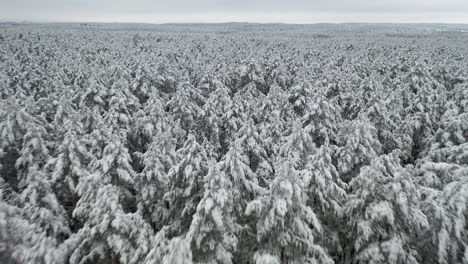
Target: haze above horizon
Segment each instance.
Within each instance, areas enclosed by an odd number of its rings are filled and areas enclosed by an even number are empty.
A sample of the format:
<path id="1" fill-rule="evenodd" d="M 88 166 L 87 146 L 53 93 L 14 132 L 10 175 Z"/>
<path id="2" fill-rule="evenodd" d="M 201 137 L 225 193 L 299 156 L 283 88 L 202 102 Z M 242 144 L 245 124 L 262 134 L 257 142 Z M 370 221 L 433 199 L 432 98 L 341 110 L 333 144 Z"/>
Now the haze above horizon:
<path id="1" fill-rule="evenodd" d="M 400 0 L 384 0 L 380 1 L 366 0 L 349 1 L 341 0 L 313 1 L 301 0 L 290 0 L 286 2 L 278 0 L 202 0 L 198 1 L 182 0 L 163 1 L 139 0 L 128 1 L 124 0 L 102 0 L 98 2 L 91 0 L 45 0 L 41 1 L 27 0 L 0 0 L 0 21 L 6 21 L 19 22 L 23 21 L 38 22 L 117 22 L 156 23 L 212 23 L 235 22 L 308 24 L 309 23 L 341 23 L 352 22 L 375 23 L 468 23 L 468 1 L 460 0 L 414 0 L 410 1 Z"/>

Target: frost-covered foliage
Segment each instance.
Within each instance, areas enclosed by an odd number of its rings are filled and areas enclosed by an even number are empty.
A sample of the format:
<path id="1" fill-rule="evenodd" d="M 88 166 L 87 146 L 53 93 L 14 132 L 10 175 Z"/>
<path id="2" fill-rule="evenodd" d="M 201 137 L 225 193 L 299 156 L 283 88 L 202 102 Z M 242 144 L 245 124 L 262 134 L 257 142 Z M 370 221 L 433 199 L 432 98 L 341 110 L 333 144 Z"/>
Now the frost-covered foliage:
<path id="1" fill-rule="evenodd" d="M 419 26 L 320 25 L 311 26 L 234 24 L 228 25 L 66 25 L 0 24 L 0 263 L 56 264 L 197 263 L 340 263 L 344 264 L 415 263 L 468 264 L 468 40 L 468 35 L 430 25 L 424 26 L 424 32 Z"/>
<path id="2" fill-rule="evenodd" d="M 420 198 L 417 187 L 411 180 L 411 176 L 401 165 L 396 153 L 384 155 L 372 160 L 371 164 L 363 168 L 359 174 L 350 183 L 351 191 L 346 206 L 345 212 L 348 219 L 348 233 L 349 241 L 353 241 L 350 245 L 354 251 L 353 259 L 359 263 L 419 263 L 420 257 L 414 247 L 413 243 L 428 227 L 427 217 L 422 213 Z"/>
<path id="3" fill-rule="evenodd" d="M 246 213 L 249 214 L 254 213 L 258 215 L 259 219 L 257 223 L 257 240 L 259 244 L 257 255 L 262 255 L 267 254 L 273 256 L 282 263 L 332 263 L 332 261 L 323 248 L 316 244 L 314 240 L 314 236 L 320 234 L 322 230 L 321 224 L 313 210 L 306 203 L 308 199 L 305 190 L 304 182 L 300 178 L 292 163 L 286 159 L 280 161 L 277 172 L 268 193 L 251 202 L 247 208 Z M 262 262 L 257 258 L 257 263 Z"/>

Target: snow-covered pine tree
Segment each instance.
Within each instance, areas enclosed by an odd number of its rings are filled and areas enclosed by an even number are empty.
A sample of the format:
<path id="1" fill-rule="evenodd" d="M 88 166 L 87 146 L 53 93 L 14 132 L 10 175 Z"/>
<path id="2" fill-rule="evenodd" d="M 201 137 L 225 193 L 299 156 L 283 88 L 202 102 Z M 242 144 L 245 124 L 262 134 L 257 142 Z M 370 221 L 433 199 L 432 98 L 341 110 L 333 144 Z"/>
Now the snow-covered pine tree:
<path id="1" fill-rule="evenodd" d="M 369 101 L 369 107 L 365 111 L 365 115 L 377 131 L 377 138 L 381 144 L 383 153 L 389 153 L 396 149 L 404 149 L 403 143 L 404 141 L 399 136 L 397 132 L 398 130 L 398 125 L 403 122 L 394 108 L 391 112 L 389 107 L 390 103 L 389 100 L 384 100 L 381 98 L 376 98 Z"/>
<path id="2" fill-rule="evenodd" d="M 136 176 L 130 164 L 131 160 L 128 151 L 118 135 L 112 135 L 109 139 L 101 158 L 91 164 L 91 172 L 80 178 L 77 187 L 78 194 L 80 198 L 72 215 L 83 223 L 83 227 L 71 236 L 61 247 L 69 254 L 63 254 L 64 261 L 71 263 L 82 263 L 86 261 L 102 261 L 126 263 L 140 263 L 149 251 L 148 244 L 153 234 L 152 229 L 136 211 L 135 189 L 134 185 Z"/>
<path id="3" fill-rule="evenodd" d="M 329 249 L 329 253 L 336 255 L 341 254 L 341 233 L 346 231 L 342 229 L 343 221 L 343 207 L 347 197 L 347 184 L 342 181 L 332 159 L 335 152 L 332 145 L 327 140 L 316 151 L 311 157 L 310 162 L 303 173 L 303 178 L 305 191 L 308 196 L 307 205 L 311 207 L 322 224 L 323 233 L 315 240 L 322 245 Z"/>
<path id="4" fill-rule="evenodd" d="M 295 114 L 291 105 L 288 101 L 287 93 L 281 89 L 278 85 L 272 85 L 268 94 L 259 106 L 258 110 L 254 112 L 254 118 L 260 122 L 260 134 L 264 143 L 268 156 L 272 157 L 278 154 L 280 146 L 280 141 L 287 126 L 287 122 L 294 118 Z"/>
<path id="5" fill-rule="evenodd" d="M 58 242 L 54 237 L 48 236 L 34 221 L 38 219 L 27 219 L 28 212 L 15 205 L 14 198 L 10 197 L 8 188 L 2 178 L 0 178 L 0 261 L 7 263 L 23 263 L 30 264 L 41 263 L 50 264 L 55 263 L 55 250 L 58 246 Z"/>
<path id="6" fill-rule="evenodd" d="M 171 231 L 177 236 L 187 232 L 198 204 L 203 196 L 203 180 L 208 171 L 208 157 L 202 146 L 196 140 L 194 135 L 189 134 L 184 146 L 177 151 L 177 155 L 180 159 L 169 171 L 167 177 L 168 185 L 168 189 L 163 198 L 165 202 L 169 205 L 168 215 L 166 219 L 168 225 L 172 227 Z"/>
<path id="7" fill-rule="evenodd" d="M 255 246 L 255 240 L 252 239 L 250 232 L 255 232 L 255 226 L 254 219 L 243 216 L 247 202 L 252 200 L 264 191 L 264 189 L 273 178 L 273 168 L 271 162 L 266 155 L 261 139 L 256 128 L 251 120 L 243 125 L 236 135 L 236 139 L 231 145 L 230 149 L 221 161 L 221 168 L 225 174 L 234 183 L 232 188 L 236 221 L 242 228 L 241 232 L 237 235 L 240 245 L 238 250 L 235 255 L 235 262 L 243 262 L 247 261 L 252 253 L 250 248 Z"/>
<path id="8" fill-rule="evenodd" d="M 28 113 L 26 109 L 13 100 L 5 100 L 0 102 L 0 115 L 1 119 L 0 123 L 1 141 L 1 147 L 4 148 L 10 147 L 21 148 L 22 139 L 27 130 L 27 127 L 32 123 L 37 123 L 44 124 L 45 120 L 40 117 L 35 117 Z M 26 102 L 27 105 L 31 103 Z"/>
<path id="9" fill-rule="evenodd" d="M 168 253 L 164 256 L 162 260 L 162 264 L 192 264 L 192 255 L 190 247 L 190 243 L 187 239 L 178 237 L 171 239 L 168 245 L 166 250 Z"/>
<path id="10" fill-rule="evenodd" d="M 42 125 L 45 121 L 39 118 L 35 118 L 31 115 L 15 102 L 12 100 L 5 100 L 0 103 L 0 149 L 1 167 L 3 175 L 2 175 L 6 185 L 15 190 L 18 189 L 19 176 L 16 169 L 15 164 L 19 156 L 23 141 L 23 137 L 26 133 L 30 123 L 34 123 L 38 122 Z"/>
<path id="11" fill-rule="evenodd" d="M 463 84 L 456 85 L 454 89 L 451 93 L 450 95 L 450 99 L 452 99 L 447 102 L 448 105 L 446 107 L 447 109 L 451 109 L 458 108 L 460 113 L 467 112 L 468 110 L 468 84 L 466 83 L 461 83 Z"/>
<path id="12" fill-rule="evenodd" d="M 172 97 L 167 103 L 166 107 L 169 111 L 174 117 L 174 119 L 179 121 L 182 128 L 187 131 L 194 129 L 197 124 L 198 120 L 203 117 L 203 110 L 202 106 L 204 102 L 204 98 L 203 97 L 198 89 L 187 82 L 182 82 L 184 83 L 179 84 L 176 91 L 172 96 Z"/>
<path id="13" fill-rule="evenodd" d="M 433 238 L 436 243 L 437 247 L 438 262 L 443 264 L 454 263 L 468 263 L 468 224 L 467 220 L 468 216 L 468 170 L 466 167 L 455 172 L 456 174 L 460 174 L 460 180 L 452 182 L 447 185 L 443 188 L 441 196 L 439 200 L 439 206 L 443 208 L 443 210 L 438 210 L 435 215 L 435 235 Z"/>
<path id="14" fill-rule="evenodd" d="M 267 74 L 266 75 L 268 79 L 267 83 L 273 83 L 270 87 L 269 94 L 271 91 L 272 86 L 277 85 L 283 89 L 285 89 L 289 88 L 292 84 L 293 79 L 284 62 L 279 58 L 270 58 L 270 61 L 266 63 L 265 67 L 266 67 Z"/>
<path id="15" fill-rule="evenodd" d="M 135 180 L 135 187 L 137 191 L 137 201 L 138 213 L 142 215 L 145 220 L 156 230 L 160 229 L 164 223 L 164 219 L 168 217 L 166 213 L 169 208 L 168 204 L 164 204 L 163 199 L 163 195 L 167 190 L 168 180 L 166 176 L 169 169 L 173 166 L 173 162 L 176 160 L 175 143 L 168 132 L 165 133 L 153 138 L 153 140 L 149 145 L 144 153 L 142 153 L 140 157 L 143 169 L 138 175 Z"/>
<path id="16" fill-rule="evenodd" d="M 235 203 L 233 193 L 233 184 L 230 177 L 227 177 L 218 164 L 211 160 L 209 167 L 209 171 L 205 179 L 204 195 L 197 207 L 197 210 L 193 218 L 189 231 L 186 236 L 191 242 L 192 252 L 194 261 L 200 263 L 213 263 L 229 264 L 233 263 L 233 254 L 237 247 L 237 239 L 235 234 L 239 229 L 235 222 L 235 214 L 234 209 Z"/>
<path id="17" fill-rule="evenodd" d="M 422 207 L 425 214 L 427 215 L 431 229 L 427 231 L 427 236 L 422 237 L 419 244 L 419 251 L 422 252 L 424 261 L 436 262 L 445 264 L 450 263 L 464 263 L 466 260 L 466 249 L 468 241 L 467 225 L 466 220 L 468 216 L 467 205 L 468 199 L 466 193 L 468 175 L 468 171 L 466 167 L 455 164 L 440 162 L 433 162 L 426 160 L 422 160 L 415 169 L 415 178 L 421 187 Z"/>
<path id="18" fill-rule="evenodd" d="M 315 95 L 312 100 L 312 102 L 307 102 L 307 109 L 305 114 L 302 118 L 303 126 L 307 132 L 311 134 L 312 140 L 318 147 L 322 145 L 326 141 L 331 142 L 333 145 L 336 141 L 336 134 L 338 130 L 337 124 L 341 123 L 341 117 L 338 108 L 328 101 L 320 92 L 315 92 Z"/>
<path id="19" fill-rule="evenodd" d="M 272 164 L 268 156 L 264 146 L 263 140 L 260 135 L 258 130 L 253 121 L 249 118 L 239 130 L 236 136 L 236 140 L 239 144 L 242 149 L 243 154 L 248 157 L 248 165 L 251 171 L 255 173 L 259 181 L 263 181 L 263 183 L 272 178 Z"/>
<path id="20" fill-rule="evenodd" d="M 294 163 L 284 158 L 279 165 L 278 163 L 275 177 L 269 188 L 268 192 L 251 202 L 250 202 L 246 210 L 247 215 L 254 214 L 258 217 L 257 228 L 257 239 L 258 247 L 255 257 L 257 263 L 262 263 L 266 259 L 273 261 L 270 263 L 333 263 L 332 259 L 329 257 L 323 248 L 314 242 L 314 237 L 321 232 L 321 225 L 315 214 L 311 208 L 307 206 L 307 197 L 304 184 L 300 178 L 297 171 L 294 167 Z"/>
<path id="21" fill-rule="evenodd" d="M 235 141 L 235 136 L 238 131 L 244 123 L 248 118 L 247 109 L 252 106 L 248 106 L 241 100 L 233 100 L 226 112 L 224 112 L 221 118 L 220 135 L 221 154 L 225 154 L 228 152 L 231 142 Z"/>
<path id="22" fill-rule="evenodd" d="M 232 183 L 232 193 L 234 201 L 234 209 L 236 213 L 243 212 L 247 203 L 263 192 L 263 188 L 259 185 L 258 180 L 254 172 L 250 169 L 248 156 L 243 153 L 243 149 L 238 140 L 234 141 L 225 157 L 220 162 L 220 168 L 225 175 Z"/>
<path id="23" fill-rule="evenodd" d="M 335 104 L 340 106 L 342 118 L 346 120 L 353 120 L 357 118 L 361 112 L 364 105 L 364 100 L 361 96 L 358 89 L 357 90 L 358 83 L 362 79 L 359 77 L 354 75 L 352 76 L 347 76 L 345 75 L 341 77 L 339 82 L 334 89 L 329 89 L 328 93 L 337 94 L 335 98 L 333 98 L 336 102 Z M 329 73 L 333 79 L 337 78 Z"/>
<path id="24" fill-rule="evenodd" d="M 222 116 L 229 111 L 232 101 L 230 97 L 228 88 L 224 86 L 220 86 L 207 97 L 206 102 L 203 106 L 203 121 L 200 132 L 202 132 L 215 148 L 218 152 L 224 153 L 228 150 L 223 151 L 222 146 L 226 147 L 225 144 L 225 140 L 226 134 L 223 128 Z"/>
<path id="25" fill-rule="evenodd" d="M 130 70 L 131 80 L 130 89 L 133 94 L 139 99 L 140 103 L 146 103 L 151 92 L 153 77 L 152 73 L 149 68 L 152 67 L 146 63 L 143 59 L 137 58 L 132 65 Z"/>
<path id="26" fill-rule="evenodd" d="M 78 122 L 67 122 L 68 126 L 67 127 L 68 131 L 63 135 L 62 142 L 57 148 L 57 151 L 54 158 L 49 159 L 46 166 L 52 174 L 51 176 L 55 184 L 54 185 L 59 201 L 63 206 L 67 212 L 67 216 L 70 220 L 70 227 L 74 229 L 78 228 L 79 224 L 73 222 L 72 212 L 75 208 L 78 199 L 76 187 L 81 177 L 87 176 L 88 170 L 88 166 L 94 158 L 89 151 L 89 142 L 83 135 L 82 123 Z"/>
<path id="27" fill-rule="evenodd" d="M 162 61 L 157 63 L 156 69 L 154 72 L 155 77 L 154 84 L 155 82 L 155 87 L 160 91 L 167 94 L 175 92 L 177 89 L 177 84 L 178 80 L 177 79 L 176 72 L 170 66 L 167 62 L 168 61 Z"/>
<path id="28" fill-rule="evenodd" d="M 121 77 L 113 82 L 111 87 L 109 90 L 109 100 L 105 102 L 109 103 L 108 104 L 108 108 L 103 116 L 105 124 L 114 130 L 124 129 L 127 130 L 133 123 L 132 115 L 142 108 L 137 97 L 131 93 L 130 89 L 130 85 L 127 80 Z"/>
<path id="29" fill-rule="evenodd" d="M 235 70 L 235 77 L 234 75 L 235 85 L 231 88 L 235 94 L 236 93 L 241 90 L 250 85 L 252 88 L 257 89 L 264 94 L 268 93 L 269 88 L 266 84 L 264 76 L 264 69 L 261 63 L 256 60 L 251 58 L 251 59 L 242 62 Z"/>
<path id="30" fill-rule="evenodd" d="M 428 221 L 421 209 L 421 205 L 419 191 L 410 174 L 400 164 L 397 152 L 380 156 L 371 161 L 370 165 L 363 167 L 358 176 L 351 180 L 350 185 L 351 192 L 348 197 L 345 209 L 346 216 L 348 220 L 348 246 L 345 250 L 343 261 L 361 263 L 420 263 L 420 257 L 415 248 L 416 239 L 428 228 Z"/>
<path id="31" fill-rule="evenodd" d="M 279 153 L 281 157 L 287 157 L 289 161 L 293 162 L 295 169 L 300 170 L 304 170 L 310 162 L 310 158 L 313 153 L 315 153 L 316 149 L 315 143 L 314 143 L 310 134 L 305 131 L 302 127 L 301 123 L 297 121 L 291 126 L 290 133 L 283 141 Z"/>
<path id="32" fill-rule="evenodd" d="M 377 98 L 385 91 L 383 87 L 382 82 L 383 81 L 381 76 L 373 72 L 371 72 L 368 76 L 364 77 L 360 83 L 358 89 L 357 87 L 357 91 L 359 91 L 359 96 L 362 101 L 362 106 L 363 108 L 367 108 L 370 104 L 373 101 Z"/>
<path id="33" fill-rule="evenodd" d="M 305 82 L 303 82 L 295 85 L 291 88 L 289 98 L 289 102 L 292 104 L 295 111 L 297 115 L 301 117 L 305 115 L 307 113 L 308 109 L 308 98 L 309 98 L 313 97 L 313 93 L 312 88 L 311 88 L 309 83 Z"/>
<path id="34" fill-rule="evenodd" d="M 80 111 L 76 109 L 76 104 L 69 99 L 71 93 L 69 90 L 65 90 L 68 92 L 64 92 L 59 99 L 55 104 L 56 110 L 54 114 L 52 123 L 56 132 L 61 134 L 68 130 L 68 126 L 69 122 L 74 121 L 79 121 L 82 117 L 76 114 Z"/>
<path id="35" fill-rule="evenodd" d="M 403 86 L 399 93 L 403 100 L 404 114 L 403 112 L 405 131 L 412 137 L 411 163 L 414 163 L 415 160 L 422 157 L 424 150 L 428 148 L 428 142 L 438 128 L 438 124 L 445 111 L 445 106 L 446 98 L 444 88 L 432 76 L 426 63 L 424 61 L 417 62 L 410 68 L 409 72 L 405 77 L 405 81 Z"/>
<path id="36" fill-rule="evenodd" d="M 35 263 L 40 262 L 53 263 L 53 252 L 58 245 L 70 232 L 67 219 L 62 206 L 58 201 L 53 189 L 53 183 L 51 175 L 45 171 L 44 166 L 50 157 L 48 140 L 50 135 L 44 126 L 43 120 L 30 116 L 24 110 L 20 109 L 8 115 L 5 126 L 2 130 L 7 136 L 1 145 L 9 145 L 19 148 L 18 156 L 15 163 L 16 168 L 14 177 L 14 181 L 9 178 L 9 197 L 2 198 L 2 205 L 6 209 L 5 214 L 12 216 L 2 226 L 3 235 L 2 240 L 12 242 L 7 248 L 5 254 L 11 258 L 22 263 Z M 2 181 L 2 192 L 6 190 L 6 184 Z M 22 229 L 18 232 L 12 230 Z"/>
<path id="37" fill-rule="evenodd" d="M 229 92 L 229 88 L 225 86 L 216 74 L 210 71 L 206 71 L 208 72 L 202 72 L 198 73 L 202 76 L 201 77 L 199 81 L 197 83 L 197 87 L 201 92 L 202 95 L 206 98 L 207 98 L 215 91 L 221 88 L 222 89 L 227 89 L 228 93 Z M 197 76 L 198 79 L 200 76 Z"/>
<path id="38" fill-rule="evenodd" d="M 109 89 L 101 83 L 95 78 L 90 78 L 87 82 L 86 90 L 77 89 L 76 98 L 73 99 L 77 102 L 78 107 L 82 108 L 87 107 L 94 111 L 96 109 L 101 115 L 108 107 L 109 101 Z"/>
<path id="39" fill-rule="evenodd" d="M 61 143 L 56 148 L 56 154 L 47 162 L 47 166 L 52 170 L 54 180 L 61 186 L 68 186 L 65 188 L 59 188 L 75 194 L 75 188 L 82 171 L 87 170 L 87 166 L 93 158 L 89 152 L 89 142 L 85 136 L 85 130 L 82 122 L 82 117 L 80 112 L 75 110 L 74 104 L 64 95 L 58 104 L 58 108 L 55 114 L 53 122 L 54 129 L 56 132 L 56 137 L 61 139 Z"/>
<path id="40" fill-rule="evenodd" d="M 133 114 L 134 125 L 127 130 L 127 146 L 132 158 L 132 165 L 136 172 L 141 172 L 144 168 L 143 154 L 147 152 L 155 139 L 166 138 L 163 134 L 167 133 L 171 134 L 177 130 L 181 130 L 177 123 L 174 123 L 169 115 L 165 111 L 163 102 L 159 95 L 159 91 L 155 89 L 148 93 L 148 97 L 146 100 L 146 104 L 143 104 L 141 109 L 137 112 Z M 157 140 L 158 142 L 162 142 L 161 140 Z"/>
<path id="41" fill-rule="evenodd" d="M 46 129 L 37 122 L 30 122 L 26 124 L 26 132 L 23 137 L 22 142 L 22 147 L 15 165 L 17 169 L 19 194 L 20 202 L 23 208 L 31 214 L 27 217 L 33 218 L 38 225 L 49 235 L 55 237 L 68 234 L 69 233 L 67 221 L 65 217 L 63 208 L 58 202 L 53 189 L 53 180 L 50 174 L 45 171 L 44 167 L 46 163 L 50 158 L 47 140 L 50 134 Z"/>
<path id="42" fill-rule="evenodd" d="M 436 162 L 444 162 L 467 165 L 468 163 L 468 113 L 464 111 L 465 109 L 456 105 L 456 103 L 451 101 L 447 105 L 448 110 L 443 115 L 439 124 L 439 128 L 436 132 L 433 137 L 428 140 L 428 147 L 423 154 Z"/>
<path id="43" fill-rule="evenodd" d="M 438 88 L 442 85 L 435 80 L 430 72 L 430 68 L 425 61 L 420 60 L 413 63 L 408 72 L 404 77 L 405 81 L 404 83 L 407 89 L 405 89 L 413 95 L 417 97 L 420 95 L 426 95 L 435 88 Z M 429 105 L 424 105 L 422 101 L 416 100 L 413 105 L 420 110 L 422 110 L 421 106 L 422 107 L 429 107 Z"/>
<path id="44" fill-rule="evenodd" d="M 279 154 L 280 149 L 281 145 L 281 140 L 285 131 L 286 131 L 287 124 L 281 116 L 281 112 L 279 110 L 275 110 L 271 112 L 269 118 L 270 122 L 262 123 L 260 126 L 260 135 L 266 151 L 268 157 L 272 158 Z"/>
<path id="45" fill-rule="evenodd" d="M 338 170 L 343 181 L 348 182 L 359 173 L 359 171 L 362 166 L 369 165 L 372 160 L 381 154 L 381 145 L 378 139 L 377 131 L 373 125 L 365 118 L 350 121 L 348 120 L 343 122 L 339 130 L 338 136 L 340 148 L 337 154 L 338 164 Z"/>

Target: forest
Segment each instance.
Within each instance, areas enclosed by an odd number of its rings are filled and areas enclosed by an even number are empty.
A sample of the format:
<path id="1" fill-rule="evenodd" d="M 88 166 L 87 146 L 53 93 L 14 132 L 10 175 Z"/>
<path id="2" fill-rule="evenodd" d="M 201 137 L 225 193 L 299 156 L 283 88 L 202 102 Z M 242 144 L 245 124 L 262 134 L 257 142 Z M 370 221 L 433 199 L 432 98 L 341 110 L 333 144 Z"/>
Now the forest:
<path id="1" fill-rule="evenodd" d="M 0 262 L 10 264 L 151 264 L 155 263 L 264 264 L 381 264 L 468 264 L 468 34 L 456 30 L 405 26 L 320 25 L 314 26 L 236 24 L 216 25 L 150 25 L 0 24 Z"/>

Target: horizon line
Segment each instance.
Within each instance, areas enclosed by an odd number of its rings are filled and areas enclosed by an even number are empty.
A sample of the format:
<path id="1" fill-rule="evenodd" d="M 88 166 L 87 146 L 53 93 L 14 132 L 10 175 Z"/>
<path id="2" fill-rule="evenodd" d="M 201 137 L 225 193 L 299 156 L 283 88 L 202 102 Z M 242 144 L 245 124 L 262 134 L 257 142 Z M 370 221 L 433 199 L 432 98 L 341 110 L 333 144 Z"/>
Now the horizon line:
<path id="1" fill-rule="evenodd" d="M 234 24 L 238 24 L 281 25 L 316 25 L 325 24 L 340 25 L 353 24 L 357 25 L 361 24 L 374 25 L 383 25 L 387 24 L 396 25 L 463 25 L 468 26 L 468 22 L 431 22 L 427 21 L 417 22 L 400 22 L 384 21 L 376 22 L 360 21 L 338 22 L 331 22 L 327 21 L 321 22 L 299 23 L 287 22 L 268 22 L 246 21 L 234 21 L 212 22 L 195 21 L 191 22 L 149 22 L 127 21 L 95 21 L 91 20 L 89 21 L 85 20 L 81 21 L 62 21 L 58 20 L 54 21 L 34 20 L 0 20 L 0 24 L 130 24 L 153 25 L 159 26 L 160 25 L 197 25 L 204 24 L 213 25 Z"/>
<path id="2" fill-rule="evenodd" d="M 142 14 L 124 13 L 71 13 L 67 12 L 50 15 L 43 14 L 29 15 L 6 15 L 0 16 L 0 21 L 10 22 L 53 23 L 120 23 L 153 24 L 157 25 L 166 24 L 212 24 L 235 23 L 278 24 L 292 24 L 296 25 L 329 23 L 330 24 L 345 24 L 349 23 L 370 24 L 381 24 L 385 23 L 400 24 L 468 24 L 468 13 L 464 12 L 401 12 L 399 13 L 391 12 L 315 12 L 303 11 L 305 12 L 187 12 L 177 13 L 169 12 L 165 13 L 151 12 Z"/>

